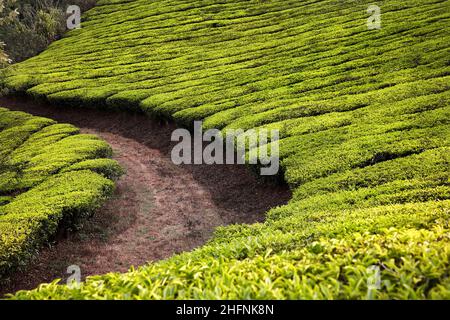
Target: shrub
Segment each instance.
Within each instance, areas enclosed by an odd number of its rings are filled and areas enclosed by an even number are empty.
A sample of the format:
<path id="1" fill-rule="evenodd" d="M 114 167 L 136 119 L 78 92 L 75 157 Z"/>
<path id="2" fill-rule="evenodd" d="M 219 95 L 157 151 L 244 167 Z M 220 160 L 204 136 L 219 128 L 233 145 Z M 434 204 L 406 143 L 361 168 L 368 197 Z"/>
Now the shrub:
<path id="1" fill-rule="evenodd" d="M 111 155 L 111 149 L 107 144 L 93 136 L 79 134 L 79 130 L 71 125 L 57 124 L 51 120 L 32 116 L 22 112 L 15 112 L 2 108 L 0 112 L 0 179 L 0 278 L 4 277 L 17 268 L 24 266 L 55 233 L 59 229 L 69 229 L 81 226 L 84 219 L 89 218 L 112 193 L 114 185 L 111 179 L 117 179 L 124 172 L 114 160 L 103 158 Z"/>
<path id="2" fill-rule="evenodd" d="M 95 4 L 95 0 L 36 0 L 0 0 L 0 18 L 0 38 L 4 41 L 10 61 L 19 62 L 36 55 L 43 50 L 52 42 L 60 38 L 66 30 L 66 15 L 65 11 L 68 5 L 79 5 L 83 10 L 87 10 Z M 2 57 L 2 49 L 0 43 L 0 68 L 6 57 Z M 2 65 L 5 66 L 5 60 Z"/>

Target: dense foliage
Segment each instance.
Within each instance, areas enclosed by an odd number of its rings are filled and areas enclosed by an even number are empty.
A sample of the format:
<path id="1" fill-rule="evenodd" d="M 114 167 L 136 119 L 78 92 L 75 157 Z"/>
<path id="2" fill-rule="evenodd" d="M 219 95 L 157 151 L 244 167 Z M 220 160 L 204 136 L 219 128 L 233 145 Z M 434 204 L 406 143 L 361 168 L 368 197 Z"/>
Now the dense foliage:
<path id="1" fill-rule="evenodd" d="M 170 118 L 189 127 L 193 120 L 203 119 L 206 128 L 278 128 L 281 132 L 280 150 L 284 177 L 295 193 L 288 206 L 271 209 L 264 224 L 229 226 L 218 230 L 211 242 L 199 249 L 125 273 L 92 277 L 79 287 L 44 285 L 34 291 L 17 293 L 16 298 L 428 298 L 450 298 L 449 162 L 450 36 L 448 32 L 450 0 L 378 1 L 382 11 L 382 30 L 369 30 L 366 25 L 368 4 L 363 1 L 311 0 L 152 1 L 140 0 L 103 0 L 84 16 L 83 29 L 70 31 L 67 37 L 52 44 L 45 52 L 9 70 L 2 80 L 9 89 L 44 98 L 56 103 L 86 106 L 139 109 L 151 115 Z M 375 291 L 368 288 L 368 271 L 378 267 L 381 284 Z"/>
<path id="2" fill-rule="evenodd" d="M 1 51 L 5 50 L 12 62 L 18 62 L 35 55 L 43 50 L 53 41 L 61 37 L 66 29 L 66 10 L 69 5 L 79 5 L 84 10 L 86 10 L 94 5 L 95 0 L 0 0 L 0 39 L 6 44 L 6 48 L 0 48 L 0 68 L 1 66 Z"/>
<path id="3" fill-rule="evenodd" d="M 14 112 L 0 107 L 0 278 L 4 277 L 17 268 L 23 266 L 37 251 L 44 244 L 60 229 L 75 228 L 80 226 L 85 218 L 90 216 L 112 192 L 114 185 L 111 179 L 117 178 L 122 172 L 120 166 L 110 158 L 112 150 L 105 142 L 91 135 L 79 134 L 79 129 L 67 124 L 58 124 L 50 119 L 37 117 L 21 112 Z"/>
<path id="4" fill-rule="evenodd" d="M 5 44 L 2 42 L 0 42 L 0 68 L 6 67 L 10 62 L 10 60 L 8 56 L 4 50 L 4 48 Z"/>

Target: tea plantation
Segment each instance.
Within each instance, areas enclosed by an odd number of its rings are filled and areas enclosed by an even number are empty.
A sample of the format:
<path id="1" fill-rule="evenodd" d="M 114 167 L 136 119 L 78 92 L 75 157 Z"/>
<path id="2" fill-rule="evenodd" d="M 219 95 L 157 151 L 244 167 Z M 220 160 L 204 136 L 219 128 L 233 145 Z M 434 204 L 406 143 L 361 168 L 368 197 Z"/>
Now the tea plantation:
<path id="1" fill-rule="evenodd" d="M 0 107 L 0 279 L 7 276 L 22 266 L 37 253 L 38 249 L 50 239 L 60 229 L 74 228 L 79 227 L 83 220 L 95 211 L 113 191 L 114 183 L 110 180 L 122 175 L 122 169 L 114 160 L 108 159 L 112 152 L 110 147 L 103 141 L 91 135 L 79 134 L 79 129 L 71 125 L 57 123 L 50 119 L 32 116 L 22 112 L 14 112 Z"/>
<path id="2" fill-rule="evenodd" d="M 46 99 L 56 104 L 88 107 L 141 110 L 151 116 L 172 119 L 182 126 L 191 126 L 194 120 L 203 120 L 206 128 L 228 129 L 273 128 L 281 130 L 280 152 L 283 177 L 295 194 L 288 205 L 270 210 L 265 223 L 219 228 L 210 242 L 197 250 L 120 274 L 115 273 L 91 277 L 80 286 L 44 285 L 33 291 L 19 292 L 13 298 L 211 299 L 393 299 L 450 298 L 450 168 L 450 0 L 373 1 L 381 8 L 381 30 L 367 28 L 367 7 L 373 2 L 344 0 L 198 0 L 101 0 L 96 7 L 85 14 L 81 29 L 72 31 L 63 39 L 54 43 L 40 55 L 8 69 L 1 78 L 1 83 L 12 91 Z M 9 212 L 32 203 L 33 195 L 44 190 L 33 189 L 0 209 Z M 83 175 L 96 175 L 82 170 L 67 176 L 80 175 L 75 188 L 84 181 Z M 375 289 L 369 285 L 375 269 L 381 278 Z M 44 183 L 64 183 L 64 173 Z M 108 184 L 99 176 L 96 195 Z M 16 156 L 23 159 L 33 152 L 31 146 Z M 11 221 L 6 227 L 11 233 L 16 232 Z M 26 176 L 21 183 L 36 182 Z"/>

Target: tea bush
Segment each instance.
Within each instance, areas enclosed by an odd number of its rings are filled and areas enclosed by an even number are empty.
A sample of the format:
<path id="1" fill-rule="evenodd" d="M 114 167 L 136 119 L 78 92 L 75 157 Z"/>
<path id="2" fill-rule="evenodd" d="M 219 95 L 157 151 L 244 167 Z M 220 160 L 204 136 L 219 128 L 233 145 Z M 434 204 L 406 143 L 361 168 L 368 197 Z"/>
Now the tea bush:
<path id="1" fill-rule="evenodd" d="M 392 299 L 449 298 L 449 190 L 450 37 L 447 31 L 450 18 L 450 0 L 381 1 L 382 29 L 370 31 L 366 25 L 368 1 L 307 0 L 159 1 L 131 0 L 125 1 L 101 0 L 96 7 L 85 13 L 81 30 L 73 30 L 38 56 L 8 69 L 1 80 L 10 90 L 45 99 L 58 104 L 140 110 L 154 117 L 169 118 L 189 128 L 194 120 L 204 120 L 204 128 L 233 129 L 280 129 L 280 153 L 283 177 L 293 190 L 293 197 L 288 205 L 270 210 L 265 223 L 219 228 L 209 243 L 199 249 L 123 273 L 90 277 L 78 288 L 59 285 L 55 282 L 32 291 L 19 292 L 13 298 L 115 298 L 119 299 L 156 298 L 218 299 L 223 298 Z M 378 267 L 383 285 L 372 293 L 367 286 L 368 272 Z M 38 120 L 27 124 L 27 131 L 45 125 Z M 51 172 L 53 166 L 43 163 L 41 167 Z M 74 166 L 89 169 L 91 162 Z"/>
<path id="2" fill-rule="evenodd" d="M 79 227 L 84 219 L 92 215 L 112 192 L 114 187 L 112 179 L 116 179 L 122 174 L 122 170 L 116 162 L 106 157 L 111 156 L 111 148 L 103 141 L 91 135 L 82 135 L 75 126 L 64 124 L 59 124 L 49 119 L 37 117 L 21 112 L 10 111 L 0 107 L 0 278 L 4 277 L 25 264 L 37 253 L 40 247 L 53 237 L 58 229 L 63 229 Z"/>

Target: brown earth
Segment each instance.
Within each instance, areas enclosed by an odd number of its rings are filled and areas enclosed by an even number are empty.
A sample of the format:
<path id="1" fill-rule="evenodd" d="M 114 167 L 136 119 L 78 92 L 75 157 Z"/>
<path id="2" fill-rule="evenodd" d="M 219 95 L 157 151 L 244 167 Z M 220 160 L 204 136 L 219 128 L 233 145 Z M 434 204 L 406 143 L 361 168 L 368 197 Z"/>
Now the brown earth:
<path id="1" fill-rule="evenodd" d="M 16 97 L 0 98 L 0 106 L 50 118 L 62 123 L 70 123 L 80 128 L 82 132 L 96 134 L 110 144 L 114 151 L 114 158 L 128 171 L 119 181 L 114 195 L 79 232 L 70 234 L 43 249 L 26 270 L 15 273 L 9 281 L 0 284 L 0 295 L 18 290 L 35 288 L 41 283 L 50 282 L 57 278 L 68 279 L 67 266 L 79 265 L 83 278 L 90 275 L 127 271 L 131 267 L 166 258 L 178 253 L 191 250 L 205 243 L 211 236 L 217 226 L 239 223 L 263 222 L 265 212 L 272 207 L 284 204 L 292 197 L 287 186 L 263 182 L 245 166 L 233 165 L 174 165 L 170 158 L 170 151 L 174 144 L 170 141 L 171 132 L 177 127 L 173 124 L 160 123 L 143 114 L 78 108 L 59 107 Z"/>

